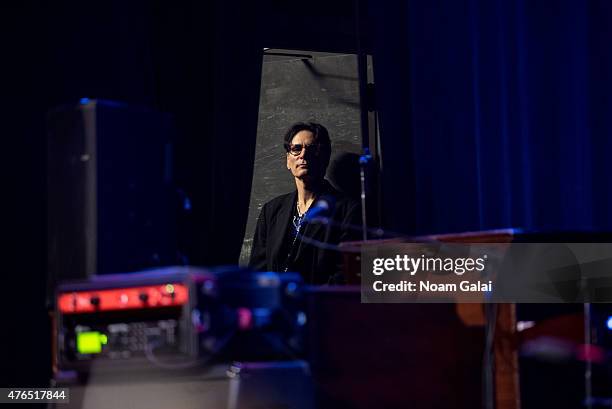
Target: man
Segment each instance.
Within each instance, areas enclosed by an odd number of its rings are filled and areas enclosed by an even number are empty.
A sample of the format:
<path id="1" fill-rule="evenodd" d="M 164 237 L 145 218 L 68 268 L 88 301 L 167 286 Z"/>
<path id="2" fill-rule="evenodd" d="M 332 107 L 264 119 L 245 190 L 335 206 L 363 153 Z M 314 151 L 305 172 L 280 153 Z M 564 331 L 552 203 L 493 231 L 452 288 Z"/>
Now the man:
<path id="1" fill-rule="evenodd" d="M 291 271 L 298 271 L 307 283 L 316 284 L 336 284 L 342 282 L 341 271 L 341 254 L 334 246 L 341 242 L 359 239 L 358 230 L 360 211 L 358 202 L 340 193 L 324 178 L 331 156 L 331 142 L 327 129 L 319 123 L 300 123 L 291 126 L 284 136 L 284 144 L 286 152 L 286 165 L 295 181 L 296 190 L 271 200 L 264 205 L 260 214 L 255 231 L 249 266 L 254 269 L 282 272 Z M 330 208 L 323 212 L 329 223 L 308 221 L 308 211 L 319 202 Z M 322 205 L 318 210 L 324 210 Z"/>

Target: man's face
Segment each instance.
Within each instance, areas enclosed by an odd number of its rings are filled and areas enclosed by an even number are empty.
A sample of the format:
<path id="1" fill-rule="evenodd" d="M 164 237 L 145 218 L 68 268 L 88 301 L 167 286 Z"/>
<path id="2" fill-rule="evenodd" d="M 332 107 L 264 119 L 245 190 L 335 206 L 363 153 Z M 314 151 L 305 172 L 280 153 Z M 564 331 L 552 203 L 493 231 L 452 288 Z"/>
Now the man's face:
<path id="1" fill-rule="evenodd" d="M 302 130 L 295 135 L 291 141 L 291 144 L 294 148 L 293 152 L 287 152 L 287 167 L 291 172 L 295 178 L 306 180 L 315 180 L 324 177 L 324 164 L 322 158 L 324 148 L 317 146 L 313 133 L 306 130 Z M 302 150 L 298 149 L 301 144 Z"/>

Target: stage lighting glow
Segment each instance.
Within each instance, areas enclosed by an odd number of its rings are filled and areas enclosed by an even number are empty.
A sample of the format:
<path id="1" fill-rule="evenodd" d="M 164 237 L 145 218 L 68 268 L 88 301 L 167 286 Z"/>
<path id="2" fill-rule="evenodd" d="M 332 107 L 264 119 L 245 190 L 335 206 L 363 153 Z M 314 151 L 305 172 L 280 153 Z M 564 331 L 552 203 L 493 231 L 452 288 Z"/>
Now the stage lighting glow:
<path id="1" fill-rule="evenodd" d="M 291 282 L 287 284 L 286 291 L 288 294 L 292 294 L 296 292 L 298 287 L 297 288 L 297 284 L 295 282 Z"/>
<path id="2" fill-rule="evenodd" d="M 609 316 L 607 319 L 607 328 L 610 330 L 612 330 L 612 316 Z"/>

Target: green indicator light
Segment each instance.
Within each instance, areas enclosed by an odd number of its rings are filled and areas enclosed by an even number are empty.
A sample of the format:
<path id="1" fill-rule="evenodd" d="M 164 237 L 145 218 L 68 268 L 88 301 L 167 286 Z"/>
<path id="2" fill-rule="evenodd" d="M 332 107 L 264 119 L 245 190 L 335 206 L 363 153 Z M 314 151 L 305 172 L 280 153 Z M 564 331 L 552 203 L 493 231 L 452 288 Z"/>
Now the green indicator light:
<path id="1" fill-rule="evenodd" d="M 101 352 L 102 348 L 102 343 L 106 344 L 107 340 L 106 335 L 101 334 L 95 330 L 90 332 L 85 332 L 77 333 L 77 351 L 81 354 L 96 354 Z"/>
<path id="2" fill-rule="evenodd" d="M 167 284 L 165 288 L 168 293 L 174 293 L 175 288 L 174 287 L 172 284 Z"/>

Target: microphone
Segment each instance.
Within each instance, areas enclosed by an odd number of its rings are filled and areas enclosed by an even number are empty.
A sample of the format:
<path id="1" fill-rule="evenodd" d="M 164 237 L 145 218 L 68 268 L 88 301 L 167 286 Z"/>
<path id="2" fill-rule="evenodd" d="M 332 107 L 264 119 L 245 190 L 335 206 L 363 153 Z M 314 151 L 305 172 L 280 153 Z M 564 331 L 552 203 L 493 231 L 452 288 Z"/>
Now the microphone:
<path id="1" fill-rule="evenodd" d="M 335 198 L 332 196 L 322 196 L 311 206 L 304 216 L 304 221 L 312 223 L 321 223 L 325 224 L 329 222 L 329 218 L 334 208 L 335 202 Z"/>

